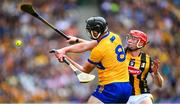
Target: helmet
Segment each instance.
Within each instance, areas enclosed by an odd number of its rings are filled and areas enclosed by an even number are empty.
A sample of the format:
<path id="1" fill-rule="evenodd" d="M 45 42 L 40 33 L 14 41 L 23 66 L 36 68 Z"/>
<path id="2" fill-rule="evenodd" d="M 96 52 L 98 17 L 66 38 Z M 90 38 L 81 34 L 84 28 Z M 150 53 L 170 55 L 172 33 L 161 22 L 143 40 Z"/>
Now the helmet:
<path id="1" fill-rule="evenodd" d="M 100 35 L 107 31 L 107 24 L 106 20 L 102 17 L 90 17 L 90 18 L 86 20 L 86 28 L 91 35 L 91 36 L 93 39 L 97 39 Z M 96 36 L 93 35 L 92 31 L 94 31 L 98 32 L 98 35 Z"/>
<path id="2" fill-rule="evenodd" d="M 148 42 L 147 36 L 144 32 L 137 30 L 130 30 L 129 35 L 130 35 L 139 39 L 138 44 L 137 42 L 137 47 L 140 48 L 145 46 Z M 139 42 L 140 43 L 144 44 L 141 46 L 139 46 Z"/>

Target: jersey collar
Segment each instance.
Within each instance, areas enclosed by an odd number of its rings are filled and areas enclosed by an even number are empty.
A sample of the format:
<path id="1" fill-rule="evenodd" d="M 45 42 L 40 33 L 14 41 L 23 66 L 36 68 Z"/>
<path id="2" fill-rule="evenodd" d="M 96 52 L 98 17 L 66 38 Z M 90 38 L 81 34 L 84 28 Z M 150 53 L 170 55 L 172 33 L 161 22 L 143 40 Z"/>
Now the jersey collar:
<path id="1" fill-rule="evenodd" d="M 103 39 L 107 37 L 110 33 L 109 31 L 98 40 L 97 41 L 98 43 Z"/>

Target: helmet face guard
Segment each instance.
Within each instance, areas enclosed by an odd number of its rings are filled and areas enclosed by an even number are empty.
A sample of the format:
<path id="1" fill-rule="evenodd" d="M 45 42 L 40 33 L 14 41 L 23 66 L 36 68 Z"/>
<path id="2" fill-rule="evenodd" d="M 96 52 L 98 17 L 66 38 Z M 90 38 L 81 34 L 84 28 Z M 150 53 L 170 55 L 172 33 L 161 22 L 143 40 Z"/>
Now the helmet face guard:
<path id="1" fill-rule="evenodd" d="M 107 29 L 107 24 L 106 20 L 102 17 L 90 17 L 90 18 L 86 20 L 86 29 L 90 34 L 92 39 L 97 39 L 101 36 L 100 35 L 107 31 L 108 27 Z M 92 33 L 95 32 L 94 31 L 98 33 L 96 34 Z"/>

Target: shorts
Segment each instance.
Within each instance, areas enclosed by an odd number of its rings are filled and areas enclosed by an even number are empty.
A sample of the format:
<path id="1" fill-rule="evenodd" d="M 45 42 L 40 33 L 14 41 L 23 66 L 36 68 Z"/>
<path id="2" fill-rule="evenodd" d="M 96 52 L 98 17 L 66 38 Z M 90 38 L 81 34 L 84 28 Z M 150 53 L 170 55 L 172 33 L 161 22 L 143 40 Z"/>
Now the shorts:
<path id="1" fill-rule="evenodd" d="M 126 103 L 131 95 L 132 88 L 129 82 L 117 82 L 113 83 L 105 85 L 101 86 L 103 85 L 98 85 L 98 86 L 94 92 L 93 91 L 92 95 L 100 100 L 104 103 Z"/>
<path id="2" fill-rule="evenodd" d="M 130 96 L 129 100 L 128 100 L 127 104 L 140 104 L 140 102 L 142 102 L 144 100 L 148 99 L 149 101 L 149 99 L 153 101 L 153 96 L 149 93 L 145 94 L 143 94 Z"/>

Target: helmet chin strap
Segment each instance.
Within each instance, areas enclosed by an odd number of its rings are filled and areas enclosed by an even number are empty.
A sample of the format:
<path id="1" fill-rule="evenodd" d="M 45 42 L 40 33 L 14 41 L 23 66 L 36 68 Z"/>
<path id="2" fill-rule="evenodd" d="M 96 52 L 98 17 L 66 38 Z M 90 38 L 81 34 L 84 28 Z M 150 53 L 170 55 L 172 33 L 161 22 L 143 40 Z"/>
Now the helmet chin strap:
<path id="1" fill-rule="evenodd" d="M 98 35 L 96 36 L 94 36 L 93 31 L 90 31 L 91 37 L 92 39 L 97 40 L 100 36 L 102 33 L 98 33 Z M 108 28 L 106 25 L 106 28 L 104 32 L 107 32 Z"/>
<path id="2" fill-rule="evenodd" d="M 98 33 L 98 35 L 96 36 L 94 36 L 93 31 L 90 32 L 92 39 L 96 39 L 94 40 L 98 39 L 101 34 L 102 33 Z"/>
<path id="3" fill-rule="evenodd" d="M 138 49 L 142 48 L 143 46 L 138 45 L 140 44 L 140 40 L 139 40 L 136 45 Z"/>

